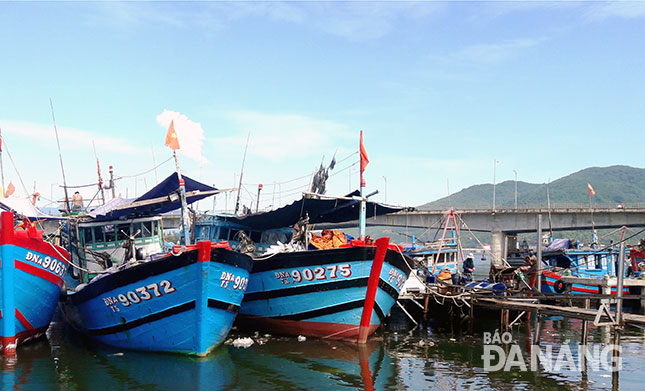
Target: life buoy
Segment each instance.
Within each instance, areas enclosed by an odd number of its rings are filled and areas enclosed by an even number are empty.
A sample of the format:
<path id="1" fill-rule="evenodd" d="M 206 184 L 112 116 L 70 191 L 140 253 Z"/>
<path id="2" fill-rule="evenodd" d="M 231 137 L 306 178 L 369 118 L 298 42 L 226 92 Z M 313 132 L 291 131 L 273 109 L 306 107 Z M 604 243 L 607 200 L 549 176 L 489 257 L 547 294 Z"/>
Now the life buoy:
<path id="1" fill-rule="evenodd" d="M 565 290 L 565 283 L 560 279 L 559 279 L 554 283 L 553 288 L 554 286 L 554 291 L 558 293 L 563 293 Z"/>

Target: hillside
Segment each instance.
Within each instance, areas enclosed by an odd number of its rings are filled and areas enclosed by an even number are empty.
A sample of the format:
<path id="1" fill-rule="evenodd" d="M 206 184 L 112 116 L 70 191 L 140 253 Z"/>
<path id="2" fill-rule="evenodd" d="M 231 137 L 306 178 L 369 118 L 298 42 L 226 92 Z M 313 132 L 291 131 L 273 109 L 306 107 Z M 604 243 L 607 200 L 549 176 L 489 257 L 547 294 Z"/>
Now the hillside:
<path id="1" fill-rule="evenodd" d="M 645 169 L 617 165 L 608 167 L 593 167 L 585 169 L 553 181 L 549 185 L 549 196 L 552 207 L 581 206 L 587 205 L 589 201 L 587 187 L 587 183 L 591 183 L 596 193 L 593 197 L 593 204 L 597 206 L 615 206 L 619 204 L 627 206 L 645 203 Z M 492 208 L 493 184 L 482 184 L 469 187 L 451 195 L 419 206 L 418 209 L 446 209 L 450 207 L 459 208 Z M 535 184 L 518 181 L 517 185 L 518 201 L 518 208 L 537 207 L 547 207 L 547 184 Z M 496 208 L 512 208 L 514 205 L 515 181 L 506 181 L 496 185 Z"/>

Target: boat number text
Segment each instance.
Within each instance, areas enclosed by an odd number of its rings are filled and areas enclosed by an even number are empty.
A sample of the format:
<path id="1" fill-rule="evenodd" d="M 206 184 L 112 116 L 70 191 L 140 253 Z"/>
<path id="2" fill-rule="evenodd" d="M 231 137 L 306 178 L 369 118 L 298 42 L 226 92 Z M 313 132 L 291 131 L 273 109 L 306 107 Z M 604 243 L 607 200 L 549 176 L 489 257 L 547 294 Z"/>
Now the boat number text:
<path id="1" fill-rule="evenodd" d="M 406 280 L 406 277 L 401 273 L 395 269 L 390 269 L 389 273 L 388 280 L 391 284 L 395 285 L 398 290 L 400 290 L 403 286 Z"/>
<path id="2" fill-rule="evenodd" d="M 336 279 L 340 277 L 348 278 L 352 275 L 351 264 L 342 264 L 340 265 L 332 265 L 325 267 L 318 266 L 312 269 L 308 268 L 300 270 L 296 269 L 289 272 L 276 272 L 275 275 L 276 279 L 280 280 L 283 284 L 298 283 L 305 281 Z"/>
<path id="3" fill-rule="evenodd" d="M 118 312 L 120 311 L 117 305 L 119 302 L 122 306 L 127 307 L 134 304 L 138 304 L 144 301 L 150 300 L 155 297 L 160 297 L 164 295 L 176 292 L 176 289 L 172 286 L 172 282 L 168 280 L 164 280 L 159 283 L 155 283 L 134 289 L 135 290 L 109 297 L 103 297 L 104 304 L 108 307 L 112 309 L 113 312 Z"/>
<path id="4" fill-rule="evenodd" d="M 62 278 L 66 270 L 67 266 L 63 262 L 49 256 L 45 256 L 44 258 L 40 255 L 27 252 L 25 260 L 40 266 L 44 269 L 49 271 L 54 274 Z"/>
<path id="5" fill-rule="evenodd" d="M 228 289 L 229 283 L 233 283 L 233 290 L 240 290 L 245 291 L 247 287 L 248 283 L 248 278 L 237 276 L 232 273 L 226 272 L 222 272 L 220 279 L 221 283 L 220 287 L 223 288 Z"/>

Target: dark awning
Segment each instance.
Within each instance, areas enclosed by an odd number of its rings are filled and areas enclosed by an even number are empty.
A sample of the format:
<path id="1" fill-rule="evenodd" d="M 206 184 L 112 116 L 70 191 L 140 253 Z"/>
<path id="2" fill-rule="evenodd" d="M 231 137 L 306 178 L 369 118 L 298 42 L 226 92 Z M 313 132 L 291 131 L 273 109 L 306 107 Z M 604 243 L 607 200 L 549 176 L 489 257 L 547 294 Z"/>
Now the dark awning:
<path id="1" fill-rule="evenodd" d="M 106 220 L 127 219 L 162 214 L 177 209 L 181 208 L 181 202 L 178 196 L 179 183 L 177 173 L 173 173 L 148 192 L 129 203 L 115 206 L 116 207 L 108 211 L 102 211 L 95 216 L 96 220 Z M 186 176 L 182 176 L 185 182 L 187 204 L 190 204 L 212 195 L 217 191 L 217 189 L 194 180 Z"/>
<path id="2" fill-rule="evenodd" d="M 253 230 L 261 230 L 290 227 L 297 223 L 300 218 L 309 215 L 309 224 L 330 223 L 341 223 L 359 219 L 360 207 L 360 200 L 336 199 L 319 199 L 303 197 L 303 198 L 290 204 L 275 210 L 241 217 L 225 217 L 226 221 L 231 221 Z M 391 206 L 367 201 L 367 218 L 383 215 L 400 211 L 404 207 Z"/>

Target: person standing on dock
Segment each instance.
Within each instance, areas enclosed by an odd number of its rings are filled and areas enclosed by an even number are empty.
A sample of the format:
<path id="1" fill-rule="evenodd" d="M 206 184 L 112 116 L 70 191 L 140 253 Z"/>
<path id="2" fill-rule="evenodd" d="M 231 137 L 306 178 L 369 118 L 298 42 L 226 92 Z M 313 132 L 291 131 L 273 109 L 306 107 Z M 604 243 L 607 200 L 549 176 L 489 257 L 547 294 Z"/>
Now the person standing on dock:
<path id="1" fill-rule="evenodd" d="M 473 253 L 469 253 L 466 259 L 464 260 L 463 265 L 463 272 L 464 276 L 467 281 L 472 281 L 472 275 L 475 269 L 474 262 L 474 257 Z"/>

